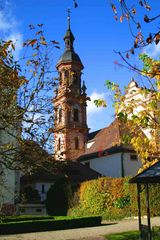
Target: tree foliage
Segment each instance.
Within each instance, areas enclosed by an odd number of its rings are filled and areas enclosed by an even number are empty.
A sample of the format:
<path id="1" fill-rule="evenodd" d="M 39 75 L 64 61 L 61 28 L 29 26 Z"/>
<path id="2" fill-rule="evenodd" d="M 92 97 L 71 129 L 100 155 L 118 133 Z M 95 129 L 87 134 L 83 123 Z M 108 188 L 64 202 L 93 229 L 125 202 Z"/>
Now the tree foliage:
<path id="1" fill-rule="evenodd" d="M 27 159 L 29 160 L 26 165 L 26 159 L 25 154 L 29 155 L 34 152 L 34 147 L 37 148 L 37 144 L 27 144 L 30 142 L 37 142 L 40 146 L 50 150 L 48 146 L 52 146 L 49 141 L 53 141 L 52 133 L 53 123 L 53 107 L 52 103 L 53 93 L 53 89 L 57 85 L 56 81 L 53 77 L 53 68 L 52 64 L 53 51 L 55 48 L 59 48 L 59 43 L 54 40 L 49 41 L 45 38 L 42 24 L 37 24 L 36 26 L 30 25 L 30 29 L 33 33 L 33 37 L 27 40 L 23 43 L 23 47 L 20 59 L 14 59 L 14 53 L 16 50 L 14 42 L 10 40 L 6 41 L 0 40 L 0 102 L 0 164 L 3 174 L 3 168 L 14 169 L 30 169 L 31 171 L 33 161 L 31 157 Z M 40 162 L 41 158 L 40 154 L 36 154 Z"/>
<path id="2" fill-rule="evenodd" d="M 160 18 L 160 14 L 158 13 L 154 13 L 153 10 L 151 1 L 147 0 L 137 0 L 133 2 L 126 0 L 111 0 L 111 7 L 114 14 L 114 19 L 119 22 L 122 23 L 126 21 L 127 21 L 131 35 L 133 38 L 133 43 L 130 49 L 126 50 L 126 52 L 124 56 L 125 58 L 129 58 L 131 53 L 131 55 L 135 53 L 135 50 L 146 46 L 152 43 L 158 44 L 160 40 L 160 33 L 158 25 L 158 21 Z M 147 29 L 147 31 L 145 30 L 143 29 Z"/>
<path id="3" fill-rule="evenodd" d="M 65 177 L 57 180 L 54 185 L 51 186 L 47 193 L 46 202 L 46 209 L 48 214 L 51 215 L 67 215 L 69 196 L 71 190 L 70 187 L 69 183 L 68 183 L 66 178 Z"/>
<path id="4" fill-rule="evenodd" d="M 132 145 L 138 154 L 144 166 L 147 167 L 160 157 L 160 93 L 159 95 L 160 87 L 160 60 L 152 58 L 146 54 L 140 54 L 139 57 L 143 64 L 142 68 L 138 68 L 129 61 L 130 55 L 134 55 L 137 49 L 143 49 L 150 44 L 155 45 L 159 44 L 160 38 L 160 32 L 158 26 L 158 21 L 160 17 L 160 14 L 157 14 L 152 11 L 152 5 L 147 1 L 136 1 L 132 4 L 128 1 L 123 0 L 119 1 L 111 1 L 111 6 L 114 13 L 114 17 L 116 21 L 120 21 L 122 23 L 125 19 L 128 23 L 133 40 L 133 44 L 130 49 L 123 52 L 117 52 L 120 56 L 122 60 L 122 64 L 140 75 L 144 78 L 142 85 L 144 87 L 139 87 L 138 92 L 131 91 L 132 97 L 128 98 L 127 89 L 125 95 L 121 91 L 118 85 L 109 81 L 107 83 L 108 88 L 114 91 L 114 104 L 117 116 L 123 125 L 124 123 L 130 131 L 130 136 L 124 136 L 124 142 Z M 138 16 L 139 8 L 143 8 L 142 16 Z"/>

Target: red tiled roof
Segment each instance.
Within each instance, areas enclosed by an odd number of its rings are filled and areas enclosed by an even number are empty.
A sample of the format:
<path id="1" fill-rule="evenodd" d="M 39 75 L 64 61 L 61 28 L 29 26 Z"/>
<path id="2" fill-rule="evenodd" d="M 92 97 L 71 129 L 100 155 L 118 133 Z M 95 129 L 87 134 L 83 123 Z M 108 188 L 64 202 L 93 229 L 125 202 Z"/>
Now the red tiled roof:
<path id="1" fill-rule="evenodd" d="M 100 151 L 111 148 L 115 146 L 119 146 L 121 145 L 122 129 L 120 129 L 120 125 L 118 119 L 116 119 L 107 127 L 102 129 L 95 134 L 94 138 L 87 142 L 89 143 L 93 142 L 93 143 L 90 148 L 86 148 L 86 149 L 83 155 L 84 155 Z"/>

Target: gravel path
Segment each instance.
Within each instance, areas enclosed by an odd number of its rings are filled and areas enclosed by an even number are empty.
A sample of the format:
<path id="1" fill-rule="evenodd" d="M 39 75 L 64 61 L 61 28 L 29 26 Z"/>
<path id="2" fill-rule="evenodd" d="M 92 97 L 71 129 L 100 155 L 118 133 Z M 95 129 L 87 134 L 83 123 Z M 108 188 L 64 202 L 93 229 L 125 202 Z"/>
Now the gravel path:
<path id="1" fill-rule="evenodd" d="M 111 224 L 104 223 L 103 225 L 96 227 L 84 228 L 55 231 L 44 232 L 32 233 L 21 234 L 7 235 L 2 235 L 0 236 L 0 240 L 104 240 L 104 235 L 112 233 L 124 232 L 125 231 L 138 230 L 138 221 L 137 219 L 135 220 L 124 220 Z M 160 225 L 160 217 L 156 217 L 151 219 L 152 226 Z M 145 218 L 143 221 L 144 225 L 146 221 L 146 219 Z"/>

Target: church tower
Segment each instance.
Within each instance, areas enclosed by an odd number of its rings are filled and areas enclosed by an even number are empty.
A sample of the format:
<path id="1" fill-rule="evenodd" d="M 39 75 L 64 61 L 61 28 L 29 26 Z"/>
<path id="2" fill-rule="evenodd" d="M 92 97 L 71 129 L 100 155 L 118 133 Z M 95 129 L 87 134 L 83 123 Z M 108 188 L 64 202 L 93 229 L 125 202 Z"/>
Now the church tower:
<path id="1" fill-rule="evenodd" d="M 85 148 L 85 144 L 87 139 L 88 130 L 86 116 L 86 100 L 87 102 L 86 87 L 84 81 L 81 84 L 81 79 L 82 71 L 84 67 L 78 55 L 75 53 L 73 43 L 75 39 L 71 30 L 70 25 L 70 13 L 68 10 L 68 28 L 64 37 L 65 47 L 64 53 L 59 60 L 56 66 L 59 74 L 59 84 L 54 99 L 54 144 L 55 160 L 74 160 L 80 156 L 84 152 Z"/>

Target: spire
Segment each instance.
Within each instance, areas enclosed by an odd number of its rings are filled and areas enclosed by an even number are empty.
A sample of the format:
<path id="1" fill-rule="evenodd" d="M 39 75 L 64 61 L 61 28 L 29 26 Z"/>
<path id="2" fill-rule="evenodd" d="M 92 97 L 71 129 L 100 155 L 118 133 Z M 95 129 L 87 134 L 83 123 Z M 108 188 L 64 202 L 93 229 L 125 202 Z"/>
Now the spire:
<path id="1" fill-rule="evenodd" d="M 70 14 L 71 12 L 69 8 L 67 11 L 68 14 L 67 17 L 68 24 L 68 28 L 64 37 L 65 45 L 66 50 L 71 50 L 72 52 L 74 48 L 73 47 L 73 42 L 75 38 L 74 37 L 70 27 Z"/>
<path id="2" fill-rule="evenodd" d="M 67 12 L 68 14 L 67 18 L 68 22 L 68 30 L 70 30 L 70 14 L 71 12 L 69 8 L 68 8 Z"/>
<path id="3" fill-rule="evenodd" d="M 73 34 L 71 30 L 70 24 L 71 20 L 70 14 L 71 12 L 69 8 L 67 11 L 67 28 L 64 38 L 63 37 L 65 44 L 65 48 L 64 52 L 58 62 L 57 66 L 62 63 L 69 62 L 76 62 L 80 63 L 80 64 L 83 70 L 83 65 L 78 55 L 78 54 L 75 53 L 73 43 L 75 39 Z"/>

